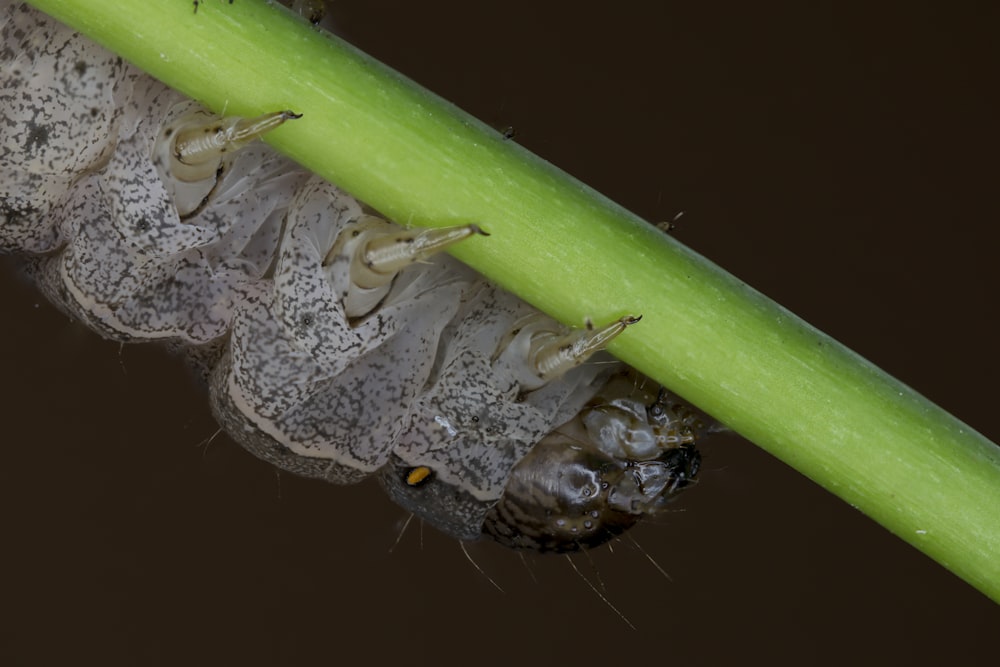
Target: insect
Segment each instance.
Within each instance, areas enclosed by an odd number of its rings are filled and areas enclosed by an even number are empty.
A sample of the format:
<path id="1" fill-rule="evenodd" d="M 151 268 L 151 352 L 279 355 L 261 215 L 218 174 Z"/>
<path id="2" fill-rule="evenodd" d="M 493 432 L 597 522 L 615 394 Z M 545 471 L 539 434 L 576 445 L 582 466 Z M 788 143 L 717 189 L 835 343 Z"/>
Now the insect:
<path id="1" fill-rule="evenodd" d="M 640 319 L 628 314 L 602 325 L 568 329 L 440 252 L 456 243 L 489 242 L 475 223 L 440 229 L 404 229 L 381 218 L 335 186 L 308 174 L 255 139 L 300 116 L 284 109 L 249 118 L 216 116 L 21 3 L 3 3 L 4 91 L 0 104 L 5 115 L 22 121 L 3 143 L 0 248 L 25 255 L 25 267 L 52 301 L 102 335 L 121 341 L 165 340 L 186 353 L 208 381 L 213 414 L 233 439 L 257 456 L 296 474 L 350 484 L 373 474 L 396 503 L 460 540 L 489 536 L 511 547 L 563 552 L 600 544 L 661 507 L 696 478 L 700 460 L 695 444 L 707 430 L 705 419 L 673 401 L 654 383 L 603 354 L 606 344 Z M 59 95 L 57 110 L 40 102 Z"/>
<path id="2" fill-rule="evenodd" d="M 192 0 L 193 8 L 193 12 L 196 14 L 200 5 L 204 0 Z M 233 4 L 234 0 L 227 0 L 228 4 Z"/>
<path id="3" fill-rule="evenodd" d="M 326 12 L 326 0 L 283 0 L 282 3 L 314 25 L 320 24 Z M 193 12 L 197 13 L 200 6 L 205 0 L 192 0 L 193 8 Z M 225 0 L 228 4 L 232 5 L 235 0 Z"/>

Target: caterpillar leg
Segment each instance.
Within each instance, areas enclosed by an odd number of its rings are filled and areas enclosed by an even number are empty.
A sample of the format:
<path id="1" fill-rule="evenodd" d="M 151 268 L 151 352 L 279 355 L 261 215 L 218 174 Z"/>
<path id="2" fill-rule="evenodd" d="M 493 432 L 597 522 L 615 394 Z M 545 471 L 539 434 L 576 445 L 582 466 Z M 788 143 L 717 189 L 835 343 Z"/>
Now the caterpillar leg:
<path id="1" fill-rule="evenodd" d="M 266 114 L 253 118 L 229 117 L 219 118 L 206 111 L 192 113 L 164 126 L 161 135 L 164 139 L 163 149 L 166 153 L 167 170 L 172 177 L 185 182 L 192 182 L 213 176 L 220 166 L 226 153 L 232 152 L 261 137 L 290 119 L 298 119 L 302 115 L 286 110 Z"/>
<path id="2" fill-rule="evenodd" d="M 546 316 L 536 313 L 518 323 L 502 340 L 495 355 L 494 367 L 507 365 L 509 372 L 514 375 L 523 391 L 530 391 L 541 387 L 585 362 L 596 353 L 606 348 L 608 343 L 642 318 L 633 316 L 625 316 L 602 327 L 594 327 L 590 322 L 586 328 L 567 330 Z"/>
<path id="3" fill-rule="evenodd" d="M 328 272 L 345 271 L 351 281 L 343 298 L 345 314 L 350 318 L 362 317 L 370 312 L 385 295 L 397 274 L 410 265 L 427 260 L 451 246 L 474 235 L 487 235 L 475 224 L 452 227 L 425 229 L 403 229 L 375 216 L 364 215 L 341 232 L 323 260 L 323 266 Z"/>
<path id="4" fill-rule="evenodd" d="M 179 105 L 168 113 L 156 139 L 152 159 L 181 218 L 186 218 L 196 214 L 208 204 L 223 173 L 231 162 L 232 154 L 290 120 L 300 118 L 299 114 L 286 110 L 273 112 L 252 118 L 222 117 L 190 102 Z"/>

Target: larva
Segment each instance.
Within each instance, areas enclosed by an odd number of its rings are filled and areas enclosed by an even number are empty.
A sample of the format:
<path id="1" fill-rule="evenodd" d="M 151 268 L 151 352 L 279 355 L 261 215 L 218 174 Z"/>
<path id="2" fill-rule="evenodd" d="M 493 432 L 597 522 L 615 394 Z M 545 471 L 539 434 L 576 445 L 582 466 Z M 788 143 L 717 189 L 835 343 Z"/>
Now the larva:
<path id="1" fill-rule="evenodd" d="M 0 97 L 1 110 L 23 121 L 5 143 L 0 167 L 11 175 L 3 190 L 0 242 L 5 250 L 25 253 L 28 269 L 50 297 L 101 335 L 121 340 L 166 340 L 190 353 L 208 378 L 213 413 L 232 438 L 258 456 L 292 472 L 346 484 L 375 474 L 394 501 L 450 535 L 467 540 L 486 534 L 511 547 L 566 551 L 602 543 L 661 506 L 696 477 L 700 458 L 694 446 L 706 427 L 692 411 L 672 405 L 655 384 L 601 355 L 602 347 L 639 319 L 627 316 L 603 326 L 569 330 L 438 251 L 483 232 L 474 225 L 438 230 L 406 230 L 377 217 L 340 189 L 304 172 L 254 139 L 297 115 L 285 110 L 247 119 L 214 115 L 25 6 L 4 2 L 4 45 L 4 80 L 31 93 Z M 65 95 L 61 116 L 51 116 L 38 100 Z M 41 43 L 59 43 L 75 64 L 68 70 L 57 46 L 48 51 Z"/>

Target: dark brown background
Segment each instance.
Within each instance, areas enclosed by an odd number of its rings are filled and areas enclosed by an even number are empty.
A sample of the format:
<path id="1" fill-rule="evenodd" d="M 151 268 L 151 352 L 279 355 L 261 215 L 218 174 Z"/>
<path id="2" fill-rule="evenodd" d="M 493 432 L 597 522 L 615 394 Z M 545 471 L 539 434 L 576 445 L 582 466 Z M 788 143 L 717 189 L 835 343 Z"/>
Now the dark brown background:
<path id="1" fill-rule="evenodd" d="M 640 630 L 631 633 L 559 557 L 526 559 L 483 543 L 469 546 L 479 565 L 506 589 L 501 595 L 464 558 L 456 543 L 412 527 L 390 554 L 403 515 L 373 485 L 339 488 L 276 474 L 221 437 L 207 447 L 198 445 L 215 431 L 204 394 L 177 361 L 151 345 L 119 348 L 71 324 L 8 272 L 4 276 L 3 381 L 2 552 L 5 664 L 274 665 L 392 660 L 394 664 L 608 663 L 721 664 L 766 659 L 777 664 L 994 664 L 1000 607 L 855 511 L 745 441 L 724 436 L 706 444 L 703 480 L 659 524 L 635 530 L 635 538 L 673 577 L 667 582 L 628 541 L 574 561 L 592 580 L 598 570 L 608 597 Z M 665 10 L 650 3 L 554 2 L 356 2 L 338 1 L 336 22 L 346 38 L 496 127 L 515 126 L 516 140 L 652 221 L 684 212 L 676 236 L 906 382 L 995 440 L 1000 436 L 997 412 L 996 125 L 995 10 L 928 9 L 932 3 L 900 3 L 896 9 L 844 8 L 842 3 L 672 3 Z"/>

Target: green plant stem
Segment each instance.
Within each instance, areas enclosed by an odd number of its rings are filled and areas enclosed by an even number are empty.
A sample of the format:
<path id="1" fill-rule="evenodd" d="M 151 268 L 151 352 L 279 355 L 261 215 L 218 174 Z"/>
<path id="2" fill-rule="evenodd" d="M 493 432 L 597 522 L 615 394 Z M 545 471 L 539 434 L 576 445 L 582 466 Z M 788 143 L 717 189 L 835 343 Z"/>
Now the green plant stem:
<path id="1" fill-rule="evenodd" d="M 246 116 L 289 107 L 305 116 L 273 133 L 271 143 L 398 222 L 420 225 L 446 225 L 476 221 L 492 235 L 464 242 L 455 254 L 490 278 L 563 321 L 579 325 L 587 316 L 600 323 L 628 314 L 643 314 L 643 320 L 615 342 L 612 351 L 858 508 L 1000 602 L 1000 449 L 980 434 L 748 286 L 617 205 L 376 61 L 260 0 L 204 1 L 196 14 L 187 0 L 35 0 L 34 4 L 99 41 L 172 86 L 218 110 Z"/>

